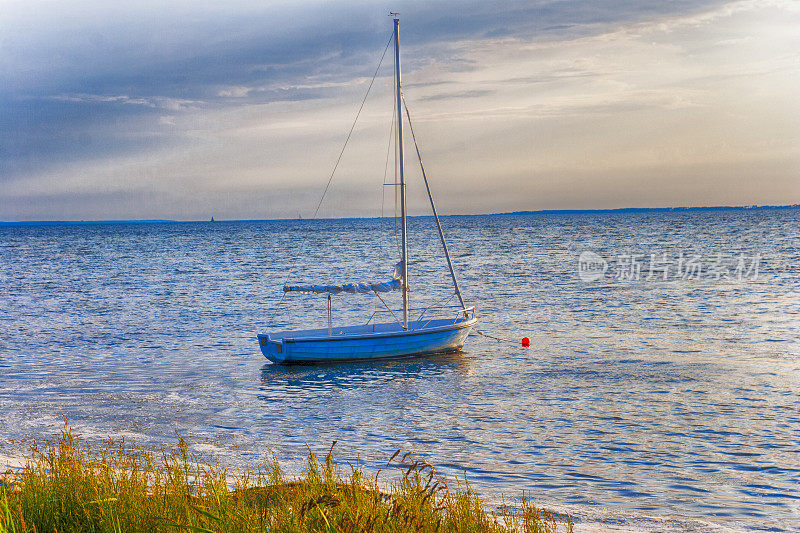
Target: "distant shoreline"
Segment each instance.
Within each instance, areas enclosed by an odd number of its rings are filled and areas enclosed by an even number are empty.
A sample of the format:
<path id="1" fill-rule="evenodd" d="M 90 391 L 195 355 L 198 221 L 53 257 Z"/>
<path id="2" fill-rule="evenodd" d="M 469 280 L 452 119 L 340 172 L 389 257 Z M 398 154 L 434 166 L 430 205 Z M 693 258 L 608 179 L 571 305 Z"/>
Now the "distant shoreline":
<path id="1" fill-rule="evenodd" d="M 440 215 L 444 217 L 470 217 L 503 216 L 552 215 L 595 214 L 670 213 L 724 211 L 746 211 L 789 210 L 800 209 L 800 203 L 789 205 L 715 206 L 649 207 L 641 208 L 579 209 L 533 210 L 492 213 L 458 214 Z M 194 220 L 154 219 L 110 220 L 83 220 L 23 221 L 0 221 L 0 226 L 28 226 L 73 225 L 123 224 L 196 223 L 294 221 L 333 220 L 361 219 L 366 220 L 375 219 L 380 217 L 339 217 L 326 219 L 300 219 L 290 218 L 268 219 Z M 413 215 L 408 218 L 425 218 L 433 215 Z"/>

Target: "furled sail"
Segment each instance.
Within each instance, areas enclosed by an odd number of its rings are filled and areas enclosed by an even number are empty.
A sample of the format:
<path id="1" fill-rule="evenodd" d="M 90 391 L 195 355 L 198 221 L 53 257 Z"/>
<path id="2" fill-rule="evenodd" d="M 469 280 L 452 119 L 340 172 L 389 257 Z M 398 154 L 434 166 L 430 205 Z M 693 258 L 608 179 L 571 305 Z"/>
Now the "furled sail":
<path id="1" fill-rule="evenodd" d="M 392 281 L 380 283 L 355 283 L 336 285 L 314 285 L 286 286 L 282 287 L 284 292 L 298 292 L 302 294 L 308 294 L 312 293 L 319 294 L 325 293 L 338 294 L 343 292 L 353 294 L 364 294 L 376 292 L 390 292 L 396 290 L 401 290 L 403 285 L 402 274 L 402 261 L 395 264 Z"/>

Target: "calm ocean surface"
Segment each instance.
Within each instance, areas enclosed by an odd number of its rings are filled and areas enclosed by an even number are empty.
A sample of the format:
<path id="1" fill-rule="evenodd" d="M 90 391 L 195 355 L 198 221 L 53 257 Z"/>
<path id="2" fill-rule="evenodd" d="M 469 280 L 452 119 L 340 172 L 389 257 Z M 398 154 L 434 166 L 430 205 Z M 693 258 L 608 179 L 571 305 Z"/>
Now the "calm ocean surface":
<path id="1" fill-rule="evenodd" d="M 719 531 L 719 525 L 738 530 L 800 530 L 800 210 L 452 217 L 442 220 L 467 302 L 477 307 L 481 330 L 514 343 L 471 335 L 462 354 L 393 361 L 304 367 L 273 366 L 260 355 L 256 332 L 325 325 L 325 297 L 292 295 L 280 301 L 283 282 L 388 281 L 397 253 L 392 220 L 368 220 L 0 226 L 0 455 L 14 456 L 26 450 L 27 441 L 55 436 L 66 417 L 80 435 L 90 439 L 123 435 L 148 448 L 176 442 L 176 431 L 193 443 L 198 455 L 232 466 L 256 464 L 272 449 L 290 470 L 300 471 L 307 444 L 322 452 L 335 440 L 339 460 L 360 461 L 373 473 L 399 448 L 416 451 L 450 477 L 464 475 L 492 503 L 529 492 L 538 504 L 571 512 L 585 527 L 605 523 L 622 529 Z M 410 220 L 410 280 L 414 307 L 448 299 L 448 276 L 430 218 Z M 334 298 L 335 323 L 362 322 L 382 306 L 374 297 L 353 295 Z M 523 335 L 532 338 L 530 350 L 517 345 Z"/>

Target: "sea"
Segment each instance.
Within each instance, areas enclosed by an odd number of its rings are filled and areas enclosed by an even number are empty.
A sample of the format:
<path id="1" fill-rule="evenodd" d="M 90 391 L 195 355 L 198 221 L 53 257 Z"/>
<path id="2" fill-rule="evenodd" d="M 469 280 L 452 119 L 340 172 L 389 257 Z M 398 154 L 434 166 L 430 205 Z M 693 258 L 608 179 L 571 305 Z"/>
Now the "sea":
<path id="1" fill-rule="evenodd" d="M 327 297 L 282 293 L 283 284 L 388 281 L 399 256 L 398 226 L 393 218 L 277 221 L 7 224 L 0 226 L 0 454 L 7 467 L 18 465 L 33 443 L 53 439 L 68 424 L 76 435 L 90 443 L 121 437 L 149 449 L 176 445 L 180 434 L 199 458 L 229 467 L 255 467 L 274 454 L 288 472 L 300 474 L 309 448 L 321 454 L 332 448 L 340 464 L 358 464 L 387 483 L 401 474 L 387 463 L 395 450 L 413 451 L 453 483 L 466 481 L 490 506 L 529 496 L 537 505 L 572 515 L 578 531 L 800 531 L 800 208 L 657 212 L 563 213 L 443 217 L 442 224 L 466 305 L 475 306 L 479 324 L 460 353 L 384 361 L 287 367 L 270 363 L 260 354 L 257 333 L 326 326 Z M 432 218 L 409 219 L 409 275 L 411 316 L 456 315 L 458 303 Z M 395 320 L 380 300 L 370 295 L 335 295 L 331 304 L 334 325 Z M 397 293 L 385 296 L 386 304 L 396 311 L 400 301 Z"/>

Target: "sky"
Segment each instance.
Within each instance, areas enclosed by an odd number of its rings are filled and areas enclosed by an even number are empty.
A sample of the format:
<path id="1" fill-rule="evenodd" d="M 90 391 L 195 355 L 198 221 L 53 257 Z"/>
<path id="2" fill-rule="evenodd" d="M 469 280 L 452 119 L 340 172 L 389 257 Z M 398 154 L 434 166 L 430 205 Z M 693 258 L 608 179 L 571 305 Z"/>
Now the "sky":
<path id="1" fill-rule="evenodd" d="M 388 11 L 399 11 L 404 92 L 439 211 L 448 215 L 526 210 L 729 205 L 783 205 L 800 203 L 800 3 L 795 0 L 698 0 L 366 1 L 208 1 L 0 0 L 0 220 L 258 219 L 312 217 L 393 28 Z M 394 210 L 392 163 L 387 164 L 392 120 L 392 61 L 387 54 L 320 210 L 319 217 L 380 216 Z M 405 145 L 410 214 L 428 214 L 412 144 Z"/>

